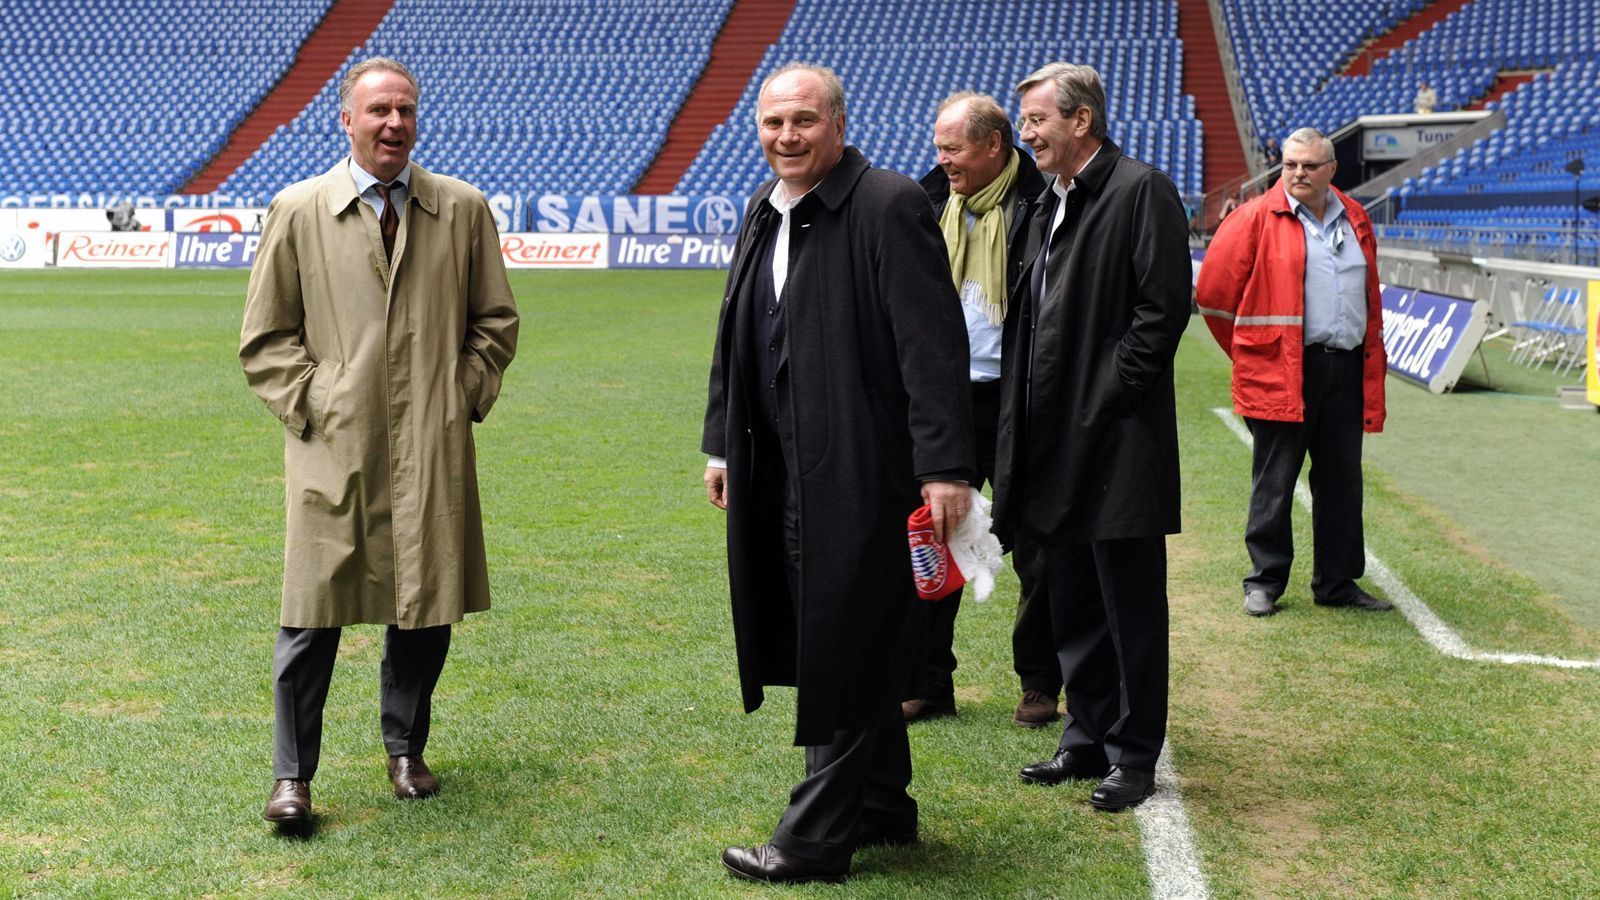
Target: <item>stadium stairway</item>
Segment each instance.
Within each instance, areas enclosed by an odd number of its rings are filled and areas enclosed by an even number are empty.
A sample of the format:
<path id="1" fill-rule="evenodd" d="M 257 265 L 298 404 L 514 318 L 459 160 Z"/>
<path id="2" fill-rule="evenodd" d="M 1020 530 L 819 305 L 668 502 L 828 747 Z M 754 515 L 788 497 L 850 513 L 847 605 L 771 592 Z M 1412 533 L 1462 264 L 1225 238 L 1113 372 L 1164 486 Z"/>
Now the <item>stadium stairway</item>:
<path id="1" fill-rule="evenodd" d="M 1203 188 L 1208 193 L 1235 179 L 1249 174 L 1249 168 L 1239 136 L 1213 24 L 1207 0 L 1179 0 L 1177 26 L 1184 49 L 1182 72 L 1183 92 L 1194 96 L 1196 117 L 1201 121 L 1203 149 L 1202 154 Z"/>
<path id="2" fill-rule="evenodd" d="M 1497 102 L 1507 95 L 1533 80 L 1538 73 L 1533 71 L 1524 71 L 1520 72 L 1501 72 L 1497 74 L 1495 82 L 1485 95 L 1466 105 L 1467 110 L 1482 110 L 1487 108 L 1488 104 Z"/>
<path id="3" fill-rule="evenodd" d="M 1358 52 L 1341 74 L 1348 76 L 1365 76 L 1370 74 L 1373 63 L 1387 56 L 1400 48 L 1407 42 L 1441 22 L 1473 0 L 1437 0 L 1428 4 L 1409 18 L 1401 22 Z"/>
<path id="4" fill-rule="evenodd" d="M 394 0 L 334 0 L 326 15 L 299 50 L 293 65 L 274 88 L 234 131 L 222 148 L 180 192 L 192 194 L 205 194 L 214 191 L 270 137 L 278 127 L 289 124 L 318 94 L 332 76 L 336 74 L 351 52 L 366 42 L 393 5 Z"/>
<path id="5" fill-rule="evenodd" d="M 706 67 L 679 110 L 658 154 L 633 188 L 636 194 L 667 194 L 672 192 L 700 151 L 716 126 L 724 122 L 740 99 L 769 46 L 778 40 L 793 13 L 796 0 L 736 0 L 712 46 Z"/>

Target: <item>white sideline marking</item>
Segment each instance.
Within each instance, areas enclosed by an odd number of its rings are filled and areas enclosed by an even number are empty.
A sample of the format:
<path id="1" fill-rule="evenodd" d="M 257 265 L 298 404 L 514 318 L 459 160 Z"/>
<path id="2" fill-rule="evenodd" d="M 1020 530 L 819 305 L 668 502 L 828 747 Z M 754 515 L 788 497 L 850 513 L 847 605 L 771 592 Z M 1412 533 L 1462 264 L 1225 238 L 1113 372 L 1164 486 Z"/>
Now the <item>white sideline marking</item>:
<path id="1" fill-rule="evenodd" d="M 1473 648 L 1408 588 L 1405 584 L 1386 564 L 1373 554 L 1369 548 L 1366 552 L 1366 562 L 1369 575 L 1427 642 L 1444 655 L 1464 660 L 1510 664 L 1529 664 L 1574 669 L 1600 669 L 1600 660 L 1573 659 L 1527 653 L 1510 653 L 1478 650 Z M 1213 412 L 1247 447 L 1254 444 L 1248 429 L 1229 408 L 1213 408 Z M 1303 479 L 1296 483 L 1295 494 L 1302 507 L 1309 511 L 1312 505 L 1310 491 Z"/>
<path id="2" fill-rule="evenodd" d="M 1156 766 L 1156 793 L 1135 809 L 1153 898 L 1157 900 L 1205 900 L 1209 896 L 1194 844 L 1193 833 L 1183 806 L 1176 774 L 1170 760 L 1170 747 L 1164 747 Z"/>

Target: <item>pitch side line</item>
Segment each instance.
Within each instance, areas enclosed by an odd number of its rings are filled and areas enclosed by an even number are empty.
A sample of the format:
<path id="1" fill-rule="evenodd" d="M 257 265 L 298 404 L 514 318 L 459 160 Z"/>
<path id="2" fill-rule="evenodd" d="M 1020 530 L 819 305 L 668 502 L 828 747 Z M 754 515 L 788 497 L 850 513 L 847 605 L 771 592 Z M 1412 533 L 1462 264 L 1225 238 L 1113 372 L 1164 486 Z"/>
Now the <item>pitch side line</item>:
<path id="1" fill-rule="evenodd" d="M 1388 566 L 1371 552 L 1370 548 L 1365 552 L 1369 577 L 1383 589 L 1388 599 L 1395 604 L 1426 641 L 1442 654 L 1458 659 L 1505 664 L 1527 664 L 1573 669 L 1600 669 L 1600 660 L 1573 659 L 1528 653 L 1511 653 L 1477 650 L 1418 598 Z M 1212 411 L 1247 446 L 1254 445 L 1249 431 L 1230 409 L 1215 407 Z M 1304 480 L 1298 480 L 1295 489 L 1296 497 L 1302 507 L 1309 511 L 1312 504 L 1310 492 Z"/>
<path id="2" fill-rule="evenodd" d="M 1177 776 L 1170 760 L 1170 747 L 1165 745 L 1156 765 L 1156 793 L 1135 809 L 1153 900 L 1206 900 L 1209 896 L 1194 844 L 1194 836 L 1182 803 Z"/>

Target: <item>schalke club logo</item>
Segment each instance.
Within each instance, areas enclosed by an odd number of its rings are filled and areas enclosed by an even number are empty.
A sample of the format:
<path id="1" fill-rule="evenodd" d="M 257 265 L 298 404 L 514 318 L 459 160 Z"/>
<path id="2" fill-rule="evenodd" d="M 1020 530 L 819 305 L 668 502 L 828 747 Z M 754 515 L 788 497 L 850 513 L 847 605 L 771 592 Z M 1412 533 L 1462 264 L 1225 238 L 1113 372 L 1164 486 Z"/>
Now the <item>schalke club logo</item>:
<path id="1" fill-rule="evenodd" d="M 14 234 L 7 234 L 0 238 L 0 259 L 11 264 L 21 260 L 26 250 L 26 244 L 21 236 Z"/>
<path id="2" fill-rule="evenodd" d="M 722 196 L 710 196 L 701 200 L 695 207 L 693 214 L 693 224 L 698 232 L 704 234 L 722 234 L 733 233 L 738 228 L 739 210 L 732 201 Z"/>

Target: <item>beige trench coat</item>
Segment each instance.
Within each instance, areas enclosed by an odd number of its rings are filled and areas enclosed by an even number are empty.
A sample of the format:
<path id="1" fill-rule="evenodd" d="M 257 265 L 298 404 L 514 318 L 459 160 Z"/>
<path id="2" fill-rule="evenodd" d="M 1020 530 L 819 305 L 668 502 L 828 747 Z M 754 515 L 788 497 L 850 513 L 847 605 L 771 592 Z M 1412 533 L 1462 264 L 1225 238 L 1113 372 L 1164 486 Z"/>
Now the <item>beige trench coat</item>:
<path id="1" fill-rule="evenodd" d="M 414 164 L 391 266 L 385 258 L 377 216 L 357 195 L 345 160 L 327 173 L 286 188 L 271 204 L 250 278 L 239 352 L 249 386 L 284 424 L 287 525 L 281 625 L 291 627 L 326 627 L 365 622 L 420 628 L 452 623 L 490 604 L 471 424 L 490 412 L 515 349 L 518 320 L 490 210 L 480 192 L 463 182 L 427 172 Z"/>

